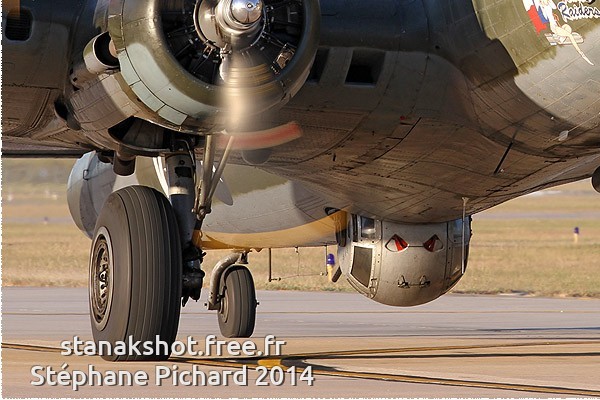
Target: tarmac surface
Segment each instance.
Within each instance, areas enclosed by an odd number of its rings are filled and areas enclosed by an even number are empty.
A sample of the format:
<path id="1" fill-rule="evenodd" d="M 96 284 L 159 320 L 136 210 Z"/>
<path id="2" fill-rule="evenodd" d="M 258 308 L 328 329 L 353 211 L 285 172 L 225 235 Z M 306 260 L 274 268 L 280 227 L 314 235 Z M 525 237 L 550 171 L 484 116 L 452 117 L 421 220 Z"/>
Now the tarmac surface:
<path id="1" fill-rule="evenodd" d="M 77 337 L 91 341 L 86 290 L 61 288 L 10 288 L 2 288 L 2 351 L 3 397 L 347 397 L 600 397 L 600 300 L 531 298 L 519 296 L 488 296 L 448 295 L 426 305 L 409 308 L 395 308 L 377 304 L 355 293 L 257 292 L 259 304 L 256 329 L 252 339 L 261 351 L 266 351 L 265 338 L 268 334 L 285 343 L 279 353 L 266 356 L 234 356 L 224 351 L 222 355 L 215 354 L 217 346 L 211 348 L 211 354 L 195 355 L 188 353 L 171 357 L 167 362 L 109 363 L 96 356 L 60 355 L 59 342 Z M 206 350 L 206 336 L 219 333 L 215 314 L 206 310 L 202 300 L 184 307 L 177 339 L 186 342 L 189 335 L 199 342 L 198 349 Z M 112 371 L 140 371 L 149 377 L 145 385 L 112 386 L 105 380 L 103 386 L 84 384 L 75 392 L 67 376 L 78 370 L 90 375 L 89 368 L 101 371 L 104 378 Z M 35 365 L 45 380 L 47 370 L 65 371 L 62 382 L 55 377 L 37 386 L 31 384 L 42 380 L 31 372 Z M 188 371 L 215 377 L 213 381 L 192 382 Z M 238 382 L 229 377 L 227 387 L 221 381 L 237 371 Z"/>

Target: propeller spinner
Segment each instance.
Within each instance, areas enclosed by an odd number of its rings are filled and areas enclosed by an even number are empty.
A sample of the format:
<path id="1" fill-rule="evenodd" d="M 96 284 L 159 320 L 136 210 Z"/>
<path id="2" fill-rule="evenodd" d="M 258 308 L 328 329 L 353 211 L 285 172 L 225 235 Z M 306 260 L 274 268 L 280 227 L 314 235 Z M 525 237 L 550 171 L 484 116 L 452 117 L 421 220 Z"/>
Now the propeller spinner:
<path id="1" fill-rule="evenodd" d="M 232 0 L 230 6 L 231 16 L 238 22 L 242 24 L 252 24 L 258 21 L 262 15 L 263 4 L 262 0 Z"/>

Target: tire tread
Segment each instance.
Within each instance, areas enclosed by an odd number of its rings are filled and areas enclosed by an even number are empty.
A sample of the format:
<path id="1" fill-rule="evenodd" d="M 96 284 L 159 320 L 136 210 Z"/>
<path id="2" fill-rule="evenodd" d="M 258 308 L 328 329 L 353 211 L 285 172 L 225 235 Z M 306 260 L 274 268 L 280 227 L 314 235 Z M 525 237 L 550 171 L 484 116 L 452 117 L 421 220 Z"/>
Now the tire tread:
<path id="1" fill-rule="evenodd" d="M 111 311 L 117 314 L 114 318 L 125 319 L 126 329 L 113 332 L 96 332 L 92 322 L 93 337 L 111 341 L 126 340 L 131 335 L 135 341 L 154 341 L 156 335 L 170 344 L 175 340 L 179 323 L 182 273 L 181 248 L 175 215 L 167 199 L 156 190 L 141 186 L 130 186 L 115 192 L 109 198 L 114 197 L 111 202 L 107 201 L 98 220 L 96 232 L 101 224 L 107 225 L 108 232 L 117 230 L 116 235 L 120 240 L 127 238 L 129 242 L 128 266 L 113 266 L 123 269 L 114 273 L 129 279 L 128 294 L 122 293 L 118 294 L 120 302 L 114 302 Z M 106 357 L 114 361 L 137 361 L 166 360 L 168 356 L 135 356 L 126 356 Z M 110 204 L 122 203 L 122 212 L 116 212 Z M 121 243 L 112 243 L 115 252 L 115 244 L 122 245 Z"/>

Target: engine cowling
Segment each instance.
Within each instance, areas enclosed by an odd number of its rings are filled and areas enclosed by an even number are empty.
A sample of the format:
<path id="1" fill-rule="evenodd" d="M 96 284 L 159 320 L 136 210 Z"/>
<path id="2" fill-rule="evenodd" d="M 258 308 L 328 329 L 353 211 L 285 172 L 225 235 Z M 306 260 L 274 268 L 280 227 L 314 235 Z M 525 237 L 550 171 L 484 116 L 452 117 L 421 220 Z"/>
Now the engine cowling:
<path id="1" fill-rule="evenodd" d="M 447 292 L 463 277 L 463 254 L 465 268 L 467 259 L 469 243 L 471 235 L 470 220 L 465 221 L 463 233 L 463 219 L 439 224 L 411 225 L 380 221 L 354 215 L 349 215 L 347 228 L 338 236 L 338 261 L 341 269 L 352 286 L 360 293 L 379 303 L 395 306 L 412 306 L 426 303 L 435 299 Z"/>
<path id="2" fill-rule="evenodd" d="M 316 53 L 319 38 L 320 12 L 318 0 L 298 0 L 290 3 L 271 0 L 257 0 L 262 3 L 260 18 L 251 24 L 240 24 L 248 30 L 235 31 L 236 4 L 236 0 L 113 0 L 109 7 L 108 28 L 118 57 L 122 78 L 122 89 L 134 101 L 139 101 L 160 117 L 166 125 L 193 129 L 199 120 L 214 116 L 224 103 L 223 64 L 229 54 L 237 55 L 239 61 L 231 71 L 236 89 L 232 95 L 252 99 L 250 113 L 258 114 L 284 104 L 300 89 L 307 77 Z"/>
<path id="3" fill-rule="evenodd" d="M 89 152 L 76 161 L 69 176 L 67 187 L 67 201 L 72 218 L 79 229 L 92 239 L 96 222 L 105 201 L 112 192 L 128 186 L 140 184 L 164 191 L 167 182 L 155 172 L 161 167 L 156 164 L 155 158 L 139 157 L 136 165 L 135 174 L 126 177 L 115 174 L 112 164 L 101 161 L 99 155 L 95 152 Z"/>

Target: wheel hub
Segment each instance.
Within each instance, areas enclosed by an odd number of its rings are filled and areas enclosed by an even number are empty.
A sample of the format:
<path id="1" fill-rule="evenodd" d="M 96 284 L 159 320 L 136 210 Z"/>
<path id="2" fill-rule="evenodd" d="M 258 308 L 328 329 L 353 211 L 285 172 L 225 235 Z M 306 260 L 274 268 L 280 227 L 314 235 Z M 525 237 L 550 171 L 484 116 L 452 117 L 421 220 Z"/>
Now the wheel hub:
<path id="1" fill-rule="evenodd" d="M 93 320 L 98 325 L 100 330 L 106 325 L 107 317 L 110 311 L 110 306 L 112 294 L 113 268 L 113 263 L 111 246 L 108 232 L 98 233 L 91 256 L 90 269 L 90 307 Z"/>
<path id="2" fill-rule="evenodd" d="M 228 318 L 228 309 L 229 305 L 228 302 L 227 289 L 225 288 L 222 296 L 220 301 L 220 305 L 219 312 L 221 315 L 223 322 L 227 322 Z"/>

